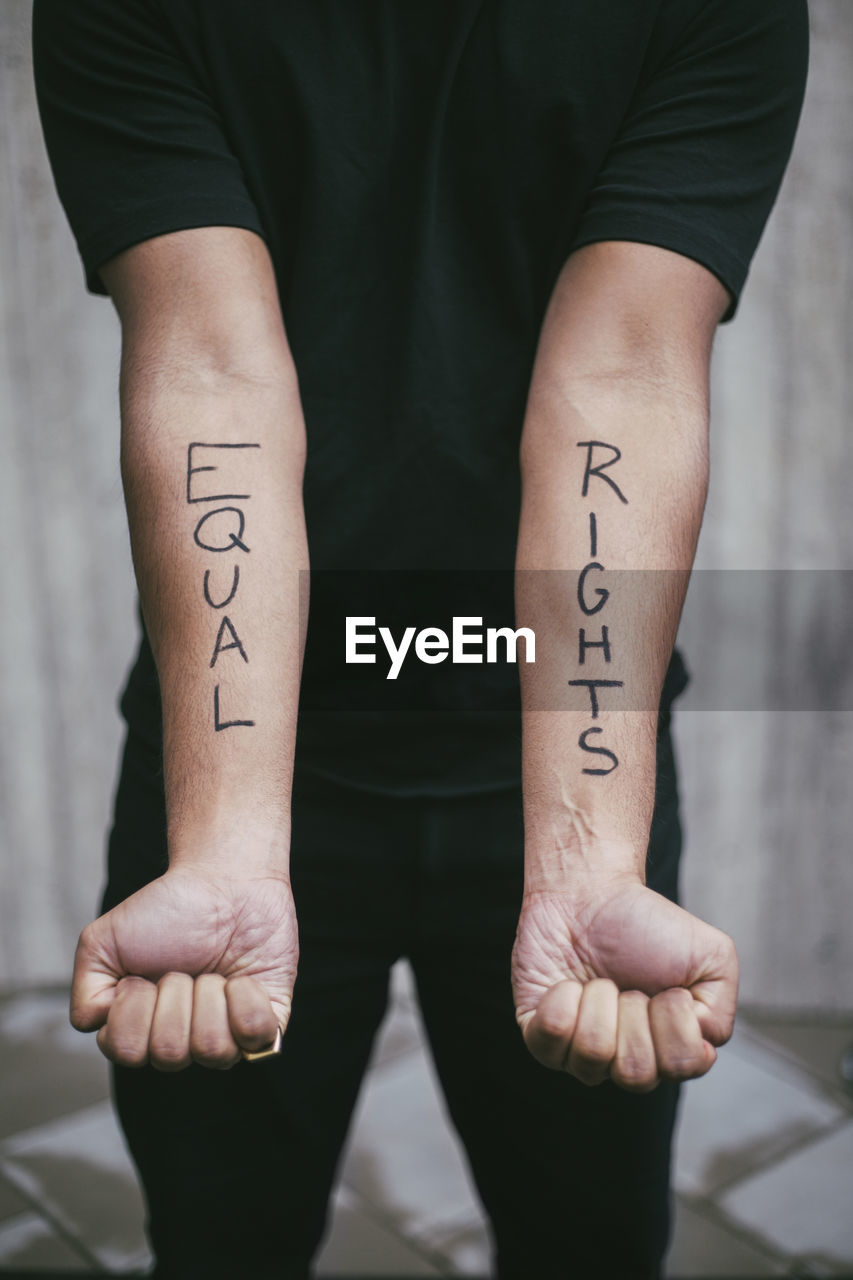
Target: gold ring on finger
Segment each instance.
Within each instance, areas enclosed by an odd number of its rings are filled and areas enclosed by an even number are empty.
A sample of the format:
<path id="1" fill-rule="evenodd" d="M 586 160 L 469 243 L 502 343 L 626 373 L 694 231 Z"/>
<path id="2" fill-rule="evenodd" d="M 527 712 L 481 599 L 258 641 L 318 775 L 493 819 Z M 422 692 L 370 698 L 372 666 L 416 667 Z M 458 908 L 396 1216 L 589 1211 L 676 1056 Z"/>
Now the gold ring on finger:
<path id="1" fill-rule="evenodd" d="M 241 1050 L 243 1059 L 249 1062 L 257 1061 L 273 1057 L 281 1053 L 283 1040 L 283 1028 L 279 1023 L 274 1039 L 271 1044 L 262 1049 L 255 1051 Z"/>

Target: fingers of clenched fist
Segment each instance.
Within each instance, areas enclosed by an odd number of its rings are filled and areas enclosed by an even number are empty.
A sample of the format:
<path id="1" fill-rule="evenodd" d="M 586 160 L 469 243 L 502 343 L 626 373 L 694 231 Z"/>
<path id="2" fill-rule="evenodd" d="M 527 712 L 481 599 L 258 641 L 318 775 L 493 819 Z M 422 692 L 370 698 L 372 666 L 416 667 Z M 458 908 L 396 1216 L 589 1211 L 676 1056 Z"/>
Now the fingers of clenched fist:
<path id="1" fill-rule="evenodd" d="M 145 979 L 137 977 L 125 977 L 117 984 L 106 1022 L 97 1033 L 98 1046 L 107 1058 L 116 1063 L 130 1067 L 141 1067 L 147 1062 L 150 1027 L 157 999 L 157 987 Z"/>
<path id="2" fill-rule="evenodd" d="M 529 1051 L 546 1066 L 567 1072 L 588 1085 L 597 1085 L 609 1077 L 620 1088 L 633 1092 L 648 1092 L 662 1079 L 684 1080 L 704 1075 L 715 1061 L 716 1052 L 702 1036 L 696 1004 L 688 989 L 674 987 L 651 998 L 639 991 L 620 991 L 610 979 L 593 979 L 583 984 L 569 980 L 557 983 L 544 994 L 536 1011 L 523 1030 Z"/>
<path id="3" fill-rule="evenodd" d="M 157 999 L 149 1037 L 149 1058 L 151 1065 L 162 1071 L 178 1071 L 189 1065 L 192 1060 L 189 1043 L 189 1033 L 193 1009 L 194 982 L 190 974 L 168 973 L 157 983 Z"/>
<path id="4" fill-rule="evenodd" d="M 687 989 L 675 988 L 661 993 L 653 997 L 649 1005 L 649 1020 L 655 1044 L 660 1073 L 667 1078 L 677 1080 L 695 1078 L 706 1073 L 716 1059 L 716 1051 L 703 1038 L 694 1001 Z"/>
<path id="5" fill-rule="evenodd" d="M 607 1078 L 617 1045 L 618 988 L 609 979 L 594 979 L 583 985 L 577 1020 L 567 1063 L 567 1070 L 587 1085 L 597 1085 Z"/>
<path id="6" fill-rule="evenodd" d="M 274 1040 L 278 1027 L 277 1019 L 264 989 L 253 978 L 246 976 L 239 976 L 229 979 L 226 985 L 227 1003 L 231 1031 L 241 1048 L 251 1052 L 262 1050 Z"/>
<path id="7" fill-rule="evenodd" d="M 579 1009 L 582 991 L 581 983 L 565 980 L 554 985 L 546 991 L 534 1013 L 525 1026 L 523 1032 L 528 1049 L 537 1060 L 547 1067 L 557 1070 L 565 1069 Z"/>
<path id="8" fill-rule="evenodd" d="M 226 980 L 218 974 L 203 974 L 195 979 L 192 1018 L 190 1033 L 190 1050 L 193 1060 L 207 1067 L 225 1069 L 232 1066 L 239 1060 L 240 1052 L 231 1032 L 225 995 Z"/>
<path id="9" fill-rule="evenodd" d="M 194 979 L 186 973 L 168 973 L 155 984 L 137 976 L 120 979 L 106 1023 L 96 1036 L 102 1053 L 118 1065 L 137 1068 L 149 1063 L 156 1069 L 167 1072 L 180 1070 L 195 1062 L 212 1069 L 227 1069 L 240 1060 L 241 1050 L 256 1051 L 273 1042 L 278 1022 L 263 986 L 246 975 L 227 980 L 219 974 L 203 974 Z"/>
<path id="10" fill-rule="evenodd" d="M 616 1052 L 611 1068 L 611 1078 L 619 1087 L 632 1092 L 648 1092 L 659 1083 L 657 1058 L 648 1015 L 649 997 L 638 991 L 620 992 L 619 1003 Z"/>

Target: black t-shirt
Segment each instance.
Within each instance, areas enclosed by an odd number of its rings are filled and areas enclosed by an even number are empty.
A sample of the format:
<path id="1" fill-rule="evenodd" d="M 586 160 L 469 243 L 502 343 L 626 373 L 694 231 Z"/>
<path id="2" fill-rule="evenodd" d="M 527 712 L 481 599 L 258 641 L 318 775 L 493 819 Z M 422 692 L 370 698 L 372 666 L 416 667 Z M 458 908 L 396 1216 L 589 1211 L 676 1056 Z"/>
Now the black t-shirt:
<path id="1" fill-rule="evenodd" d="M 203 225 L 232 225 L 257 231 L 269 245 L 299 379 L 307 426 L 306 517 L 315 580 L 298 747 L 300 766 L 376 789 L 441 791 L 506 786 L 518 777 L 518 699 L 515 667 L 471 683 L 473 669 L 428 668 L 383 705 L 378 686 L 346 683 L 365 670 L 343 666 L 342 600 L 386 602 L 396 583 L 421 604 L 425 622 L 443 623 L 451 599 L 467 614 L 508 622 L 519 499 L 518 442 L 538 333 L 555 278 L 570 252 L 589 242 L 616 239 L 653 243 L 689 256 L 715 273 L 731 292 L 730 320 L 789 156 L 804 91 L 808 46 L 807 0 L 120 0 L 34 0 L 34 47 L 38 100 L 56 183 L 94 292 L 104 292 L 98 267 L 122 250 L 151 236 Z M 157 688 L 150 652 L 144 643 L 123 704 L 142 731 L 157 735 Z M 676 653 L 663 694 L 665 707 L 687 679 Z"/>

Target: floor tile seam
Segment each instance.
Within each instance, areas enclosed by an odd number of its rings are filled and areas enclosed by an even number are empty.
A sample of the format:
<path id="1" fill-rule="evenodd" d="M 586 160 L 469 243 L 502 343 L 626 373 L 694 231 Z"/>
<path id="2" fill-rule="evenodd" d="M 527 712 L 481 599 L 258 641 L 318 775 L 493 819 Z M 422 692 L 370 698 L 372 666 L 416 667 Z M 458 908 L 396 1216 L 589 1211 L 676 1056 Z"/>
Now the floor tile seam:
<path id="1" fill-rule="evenodd" d="M 743 1245 L 762 1255 L 767 1262 L 776 1265 L 789 1267 L 795 1263 L 795 1256 L 781 1250 L 764 1236 L 745 1226 L 740 1220 L 731 1218 L 729 1214 L 710 1197 L 700 1194 L 689 1194 L 681 1192 L 676 1196 L 683 1204 L 706 1221 L 720 1229 Z"/>
<path id="2" fill-rule="evenodd" d="M 422 1229 L 416 1229 L 410 1238 L 425 1241 L 429 1238 L 435 1238 L 438 1242 L 436 1248 L 443 1249 L 457 1236 L 481 1225 L 482 1219 L 467 1212 L 462 1212 L 457 1216 L 438 1222 L 427 1223 Z"/>
<path id="3" fill-rule="evenodd" d="M 47 1135 L 51 1129 L 64 1126 L 69 1120 L 82 1120 L 87 1116 L 102 1112 L 105 1107 L 114 1115 L 109 1097 L 106 1097 L 96 1103 L 60 1114 L 52 1119 L 8 1135 L 0 1141 L 0 1159 L 16 1158 L 16 1144 L 23 1142 L 28 1144 L 38 1139 L 39 1135 Z"/>
<path id="4" fill-rule="evenodd" d="M 440 1252 L 436 1253 L 425 1241 L 425 1236 L 432 1228 L 428 1226 L 421 1231 L 407 1232 L 402 1229 L 398 1219 L 389 1211 L 378 1205 L 348 1179 L 344 1178 L 340 1183 L 357 1203 L 356 1207 L 366 1218 L 393 1236 L 401 1243 L 414 1252 L 430 1265 L 435 1266 L 444 1273 L 449 1260 Z M 467 1228 L 478 1225 L 478 1219 L 470 1219 L 463 1221 L 461 1218 L 454 1222 L 450 1229 L 438 1237 L 443 1241 L 447 1241 Z"/>
<path id="5" fill-rule="evenodd" d="M 765 1071 L 776 1079 L 809 1094 L 817 1093 L 821 1099 L 839 1105 L 838 1097 L 826 1097 L 833 1093 L 833 1087 L 815 1069 L 804 1063 L 791 1051 L 764 1039 L 750 1028 L 746 1028 L 740 1034 L 750 1048 L 744 1050 L 735 1040 L 723 1049 L 741 1062 Z M 840 1085 L 836 1088 L 843 1096 L 842 1109 L 846 1109 L 853 1105 L 853 1100 Z"/>
<path id="6" fill-rule="evenodd" d="M 25 1222 L 33 1222 L 47 1228 L 53 1233 L 53 1226 L 40 1210 L 36 1210 L 32 1205 L 27 1204 L 15 1213 L 0 1220 L 0 1246 L 6 1235 L 15 1233 Z M 0 1275 L 4 1274 L 2 1264 L 0 1264 Z"/>
<path id="7" fill-rule="evenodd" d="M 715 1199 L 721 1195 L 726 1195 L 739 1185 L 767 1172 L 777 1165 L 781 1165 L 808 1148 L 853 1123 L 846 1118 L 839 1124 L 836 1120 L 820 1126 L 808 1134 L 793 1140 L 773 1153 L 759 1160 L 748 1168 L 725 1178 L 706 1195 Z"/>
<path id="8" fill-rule="evenodd" d="M 96 1254 L 91 1251 L 70 1222 L 66 1220 L 60 1206 L 58 1212 L 43 1200 L 31 1188 L 28 1177 L 20 1177 L 19 1171 L 10 1168 L 6 1159 L 0 1154 L 0 1175 L 21 1195 L 32 1211 L 45 1221 L 54 1233 L 93 1271 L 99 1273 L 106 1272 Z"/>
<path id="9" fill-rule="evenodd" d="M 808 1063 L 804 1062 L 791 1050 L 774 1042 L 766 1040 L 752 1028 L 748 1027 L 748 1039 L 771 1058 L 779 1058 L 797 1073 L 807 1077 L 809 1085 L 813 1082 L 817 1085 L 822 1098 L 831 1102 L 842 1110 L 853 1113 L 853 1092 L 847 1090 L 839 1078 L 838 1084 L 831 1082 Z M 791 1083 L 789 1075 L 775 1077 Z M 737 1045 L 732 1045 L 732 1052 L 737 1055 Z M 750 1060 L 744 1055 L 738 1055 L 742 1061 Z"/>
<path id="10" fill-rule="evenodd" d="M 397 1016 L 405 1017 L 414 1017 L 418 1024 L 419 1033 L 424 1032 L 420 1016 L 420 1008 L 415 990 L 410 993 L 390 993 L 385 1017 L 382 1024 L 383 1027 Z M 404 957 L 406 961 L 408 964 L 408 958 Z"/>
<path id="11" fill-rule="evenodd" d="M 789 1269 L 783 1273 L 784 1280 L 829 1280 L 851 1280 L 851 1278 L 844 1276 L 829 1276 L 824 1272 L 816 1272 L 807 1265 L 800 1260 L 792 1263 Z"/>
<path id="12" fill-rule="evenodd" d="M 731 1044 L 736 1048 L 738 1036 L 756 1044 L 772 1056 L 784 1056 L 803 1072 L 810 1075 L 817 1074 L 817 1069 L 809 1062 L 801 1058 L 795 1049 L 776 1039 L 773 1033 L 765 1029 L 747 1016 L 743 1016 L 738 1012 L 735 1030 L 735 1037 Z M 794 1030 L 809 1030 L 835 1032 L 844 1028 L 816 1023 L 812 1026 L 802 1022 L 792 1021 L 790 1027 Z M 853 1040 L 853 1030 L 851 1030 L 851 1040 Z"/>
<path id="13" fill-rule="evenodd" d="M 804 1254 L 795 1259 L 788 1275 L 796 1280 L 853 1280 L 853 1264 L 843 1263 L 844 1270 L 826 1270 L 826 1264 L 817 1257 L 817 1262 L 811 1259 L 817 1255 Z"/>
<path id="14" fill-rule="evenodd" d="M 414 1228 L 409 1233 L 402 1230 L 398 1219 L 392 1209 L 386 1209 L 375 1201 L 353 1182 L 344 1176 L 342 1183 L 348 1193 L 355 1196 L 363 1206 L 369 1206 L 371 1217 L 376 1221 L 390 1227 L 398 1237 L 407 1241 L 422 1241 L 431 1234 L 435 1234 L 443 1241 L 472 1227 L 479 1225 L 481 1219 L 464 1211 L 440 1220 L 429 1221 L 421 1228 Z"/>
<path id="15" fill-rule="evenodd" d="M 779 1007 L 767 1005 L 746 999 L 741 1005 L 740 1014 L 743 1020 L 751 1025 L 762 1021 L 779 1024 L 802 1025 L 835 1031 L 840 1030 L 849 1030 L 853 1039 L 853 1008 L 819 1009 L 805 1005 L 795 1005 Z"/>
<path id="16" fill-rule="evenodd" d="M 394 995 L 390 998 L 388 1006 L 389 1014 L 393 1014 L 395 1009 L 411 1012 L 418 1011 L 419 1008 L 416 996 L 414 992 L 406 992 Z M 408 957 L 404 957 L 408 961 Z"/>
<path id="17" fill-rule="evenodd" d="M 153 1259 L 151 1249 L 147 1247 L 126 1259 L 127 1265 L 127 1274 L 132 1277 L 136 1277 L 143 1274 L 147 1276 Z M 125 1274 L 124 1270 L 118 1275 Z"/>
<path id="18" fill-rule="evenodd" d="M 399 1225 L 390 1214 L 384 1212 L 371 1200 L 346 1179 L 341 1179 L 341 1186 L 345 1188 L 353 1202 L 350 1207 L 384 1232 L 393 1236 L 397 1242 L 414 1252 L 420 1259 L 429 1265 L 435 1265 L 434 1261 L 414 1239 L 401 1231 Z"/>
<path id="19" fill-rule="evenodd" d="M 16 1195 L 20 1194 L 16 1185 L 7 1178 L 0 1171 L 0 1192 L 3 1192 L 4 1186 Z M 2 1225 L 3 1219 L 0 1219 L 0 1225 Z"/>
<path id="20" fill-rule="evenodd" d="M 417 1056 L 423 1052 L 423 1047 L 420 1043 L 384 1053 L 381 1058 L 370 1064 L 369 1073 L 372 1077 L 380 1075 L 385 1068 L 398 1063 L 400 1059 L 410 1056 Z"/>
<path id="21" fill-rule="evenodd" d="M 465 1222 L 458 1226 L 453 1227 L 448 1233 L 440 1238 L 440 1247 L 445 1249 L 453 1245 L 453 1242 L 463 1236 L 475 1230 L 485 1230 L 487 1235 L 490 1239 L 487 1222 L 483 1219 L 473 1219 Z"/>

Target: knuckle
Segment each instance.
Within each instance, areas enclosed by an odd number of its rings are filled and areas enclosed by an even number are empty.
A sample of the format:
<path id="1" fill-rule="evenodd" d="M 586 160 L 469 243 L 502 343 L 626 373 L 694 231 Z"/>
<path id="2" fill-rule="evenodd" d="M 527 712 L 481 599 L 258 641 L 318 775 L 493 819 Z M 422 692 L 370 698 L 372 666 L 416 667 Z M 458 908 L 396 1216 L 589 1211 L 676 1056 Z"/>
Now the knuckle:
<path id="1" fill-rule="evenodd" d="M 151 1046 L 150 1055 L 152 1064 L 162 1070 L 177 1070 L 189 1063 L 190 1057 L 186 1043 L 168 1040 L 159 1042 Z"/>
<path id="2" fill-rule="evenodd" d="M 558 1070 L 563 1067 L 567 1052 L 567 1042 L 564 1037 L 544 1036 L 540 1033 L 537 1025 L 531 1021 L 522 1026 L 522 1036 L 527 1049 L 534 1059 L 541 1065 L 550 1070 Z"/>
<path id="3" fill-rule="evenodd" d="M 695 1055 L 684 1053 L 666 1054 L 661 1066 L 662 1073 L 671 1079 L 680 1080 L 689 1078 L 697 1072 L 697 1062 Z"/>
<path id="4" fill-rule="evenodd" d="M 153 1055 L 150 1056 L 150 1063 L 155 1070 L 165 1073 L 175 1073 L 184 1069 L 190 1065 L 191 1060 L 190 1056 L 172 1059 Z"/>
<path id="5" fill-rule="evenodd" d="M 564 1019 L 555 1013 L 545 1012 L 537 1018 L 536 1030 L 539 1037 L 548 1044 L 557 1045 L 566 1038 L 566 1027 Z"/>
<path id="6" fill-rule="evenodd" d="M 665 1008 L 675 1010 L 679 1010 L 692 1005 L 693 998 L 687 989 L 679 987 L 680 988 L 671 988 L 654 997 L 655 1001 Z"/>
<path id="7" fill-rule="evenodd" d="M 232 1065 L 235 1060 L 235 1049 L 220 1039 L 202 1036 L 194 1040 L 191 1046 L 191 1055 L 192 1059 L 202 1065 L 214 1068 L 223 1068 Z"/>
<path id="8" fill-rule="evenodd" d="M 734 1032 L 735 1022 L 734 1014 L 726 1019 L 718 1029 L 718 1034 L 713 1038 L 713 1042 L 716 1047 L 720 1047 L 728 1043 L 731 1039 Z"/>
<path id="9" fill-rule="evenodd" d="M 220 1038 L 211 1034 L 197 1033 L 192 1036 L 191 1047 L 192 1056 L 197 1059 L 212 1059 L 222 1052 L 222 1042 Z"/>
<path id="10" fill-rule="evenodd" d="M 648 1057 L 629 1054 L 617 1060 L 614 1066 L 614 1074 L 618 1074 L 622 1081 L 639 1083 L 654 1078 L 655 1074 L 655 1065 Z"/>
<path id="11" fill-rule="evenodd" d="M 187 988 L 191 990 L 193 985 L 193 979 L 188 973 L 175 970 L 169 970 L 159 980 L 160 985 L 167 985 L 173 988 Z"/>
<path id="12" fill-rule="evenodd" d="M 578 1060 L 584 1062 L 593 1070 L 605 1068 L 609 1065 L 613 1057 L 612 1048 L 603 1041 L 591 1038 L 584 1041 L 582 1045 L 577 1046 L 577 1051 Z"/>
<path id="13" fill-rule="evenodd" d="M 636 1008 L 645 1008 L 649 1002 L 649 998 L 644 992 L 637 990 L 629 990 L 620 993 L 619 1000 L 625 1006 Z"/>
<path id="14" fill-rule="evenodd" d="M 131 1069 L 141 1069 L 147 1064 L 148 1060 L 147 1054 L 141 1053 L 129 1052 L 116 1057 L 116 1064 Z"/>
<path id="15" fill-rule="evenodd" d="M 83 1007 L 72 1002 L 69 1011 L 69 1021 L 72 1027 L 77 1031 L 84 1032 L 90 1030 L 90 1024 Z"/>
<path id="16" fill-rule="evenodd" d="M 239 1021 L 240 1033 L 243 1038 L 265 1041 L 271 1039 L 275 1033 L 275 1023 L 269 1014 L 259 1010 L 251 1010 L 242 1014 Z"/>
<path id="17" fill-rule="evenodd" d="M 225 1070 L 230 1068 L 238 1061 L 238 1056 L 232 1051 L 222 1051 L 215 1055 L 212 1055 L 204 1059 L 203 1065 L 214 1070 Z"/>
<path id="18" fill-rule="evenodd" d="M 195 980 L 196 986 L 202 990 L 215 991 L 224 990 L 226 983 L 225 978 L 221 975 L 217 973 L 206 972 L 199 975 Z"/>
<path id="19" fill-rule="evenodd" d="M 640 1078 L 630 1078 L 618 1077 L 614 1074 L 612 1078 L 618 1087 L 629 1093 L 645 1094 L 653 1091 L 659 1084 L 659 1078 L 655 1072 Z"/>
<path id="20" fill-rule="evenodd" d="M 148 1059 L 147 1046 L 135 1040 L 126 1040 L 119 1043 L 113 1043 L 111 1047 L 112 1051 L 110 1055 L 113 1061 L 118 1065 L 130 1068 L 139 1068 L 145 1065 Z"/>
<path id="21" fill-rule="evenodd" d="M 152 985 L 149 980 L 136 974 L 127 974 L 121 978 L 120 983 L 121 987 L 126 990 L 135 990 L 148 991 Z"/>
<path id="22" fill-rule="evenodd" d="M 723 933 L 723 942 L 722 944 L 724 953 L 729 962 L 737 963 L 738 955 L 736 945 L 732 937 L 728 933 Z"/>

